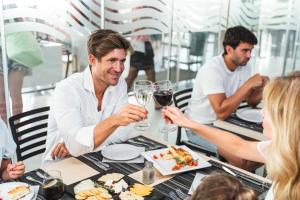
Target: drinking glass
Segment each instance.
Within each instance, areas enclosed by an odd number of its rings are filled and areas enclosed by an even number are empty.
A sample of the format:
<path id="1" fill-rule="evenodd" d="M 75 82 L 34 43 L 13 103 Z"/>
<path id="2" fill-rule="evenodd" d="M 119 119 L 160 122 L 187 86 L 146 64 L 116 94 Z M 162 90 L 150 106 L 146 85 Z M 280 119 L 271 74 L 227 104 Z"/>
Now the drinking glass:
<path id="1" fill-rule="evenodd" d="M 159 81 L 154 83 L 153 86 L 153 96 L 157 103 L 161 105 L 164 108 L 169 105 L 171 104 L 172 100 L 173 92 L 172 85 L 171 81 L 167 80 L 162 80 L 164 81 Z M 164 122 L 163 123 L 163 127 L 162 127 L 158 130 L 162 133 L 167 133 L 176 129 L 176 126 L 172 125 L 169 125 Z"/>
<path id="2" fill-rule="evenodd" d="M 64 194 L 64 185 L 62 180 L 61 173 L 59 170 L 49 170 L 44 174 L 43 181 L 42 189 L 45 199 L 50 200 L 57 200 L 62 198 Z"/>
<path id="3" fill-rule="evenodd" d="M 150 102 L 152 98 L 153 92 L 152 82 L 147 80 L 138 80 L 140 81 L 136 81 L 134 85 L 134 94 L 136 99 L 138 103 L 146 109 L 146 105 Z M 150 125 L 150 124 L 147 119 L 144 119 L 144 120 L 135 124 L 135 129 L 143 131 L 149 129 Z"/>

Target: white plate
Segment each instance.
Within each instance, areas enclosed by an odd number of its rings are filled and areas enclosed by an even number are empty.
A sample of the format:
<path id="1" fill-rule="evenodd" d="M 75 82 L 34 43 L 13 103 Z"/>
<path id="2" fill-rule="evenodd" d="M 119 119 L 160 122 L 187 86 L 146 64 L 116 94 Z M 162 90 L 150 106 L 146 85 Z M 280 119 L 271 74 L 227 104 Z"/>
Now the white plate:
<path id="1" fill-rule="evenodd" d="M 237 110 L 236 115 L 240 118 L 247 121 L 258 123 L 262 123 L 262 118 L 261 109 L 245 108 L 246 109 L 241 109 Z"/>
<path id="2" fill-rule="evenodd" d="M 198 165 L 196 166 L 186 166 L 178 170 L 173 171 L 172 168 L 176 163 L 177 162 L 173 159 L 169 160 L 164 160 L 164 159 L 160 157 L 160 153 L 166 153 L 168 149 L 168 148 L 161 149 L 150 151 L 148 151 L 141 154 L 149 161 L 153 162 L 155 168 L 163 175 L 167 175 L 179 173 L 188 171 L 203 168 L 212 166 L 211 165 L 211 164 L 204 160 L 204 159 L 187 147 L 183 145 L 181 146 L 174 146 L 176 147 L 180 147 L 184 149 L 190 153 L 195 160 L 198 160 Z M 158 158 L 156 159 L 152 158 L 155 154 Z"/>
<path id="3" fill-rule="evenodd" d="M 140 151 L 139 147 L 134 146 L 129 144 L 113 144 L 115 145 L 111 145 L 104 148 L 101 153 L 105 158 L 113 160 L 130 160 L 138 157 L 139 155 L 140 157 Z"/>
<path id="4" fill-rule="evenodd" d="M 14 188 L 14 187 L 24 185 L 28 185 L 28 184 L 21 182 L 9 182 L 1 184 L 0 185 L 0 196 L 3 197 L 3 200 L 7 200 L 8 199 L 7 192 Z M 31 200 L 34 196 L 34 191 L 32 187 L 30 185 L 30 193 L 25 196 L 19 199 L 22 200 Z"/>

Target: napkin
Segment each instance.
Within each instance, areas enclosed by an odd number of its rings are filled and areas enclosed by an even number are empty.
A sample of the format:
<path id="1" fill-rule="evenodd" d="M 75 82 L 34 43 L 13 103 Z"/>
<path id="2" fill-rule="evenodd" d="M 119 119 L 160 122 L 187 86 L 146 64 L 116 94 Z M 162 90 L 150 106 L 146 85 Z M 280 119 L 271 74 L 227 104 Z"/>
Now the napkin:
<path id="1" fill-rule="evenodd" d="M 174 177 L 176 175 L 172 175 L 164 176 L 159 173 L 159 171 L 155 170 L 154 182 L 151 184 L 150 185 L 150 186 L 154 186 L 166 181 Z M 140 182 L 141 184 L 142 182 L 143 176 L 143 172 L 141 169 L 140 171 L 133 173 L 129 175 L 128 176 Z"/>
<path id="2" fill-rule="evenodd" d="M 37 185 L 33 185 L 35 186 L 31 186 L 34 192 L 34 197 L 31 199 L 35 200 L 37 197 L 39 189 L 39 186 Z"/>
<path id="3" fill-rule="evenodd" d="M 97 174 L 99 174 L 99 172 L 84 163 L 77 159 L 73 157 L 72 157 L 64 159 L 58 162 L 52 163 L 42 168 L 46 172 L 50 170 L 59 170 L 61 173 L 62 178 L 64 183 L 67 185 L 86 179 Z"/>
<path id="4" fill-rule="evenodd" d="M 108 159 L 104 157 L 103 156 L 102 162 L 107 162 L 107 163 L 111 162 L 116 163 L 144 163 L 144 157 L 142 156 L 138 156 L 138 157 L 133 159 L 127 160 L 114 160 Z M 145 147 L 136 147 L 137 151 L 141 154 L 143 152 L 145 152 Z"/>
<path id="5" fill-rule="evenodd" d="M 203 178 L 206 176 L 207 176 L 207 175 L 199 173 L 196 173 L 196 175 L 194 179 L 190 189 L 188 193 L 190 195 L 192 195 L 197 188 L 200 183 L 201 183 Z"/>

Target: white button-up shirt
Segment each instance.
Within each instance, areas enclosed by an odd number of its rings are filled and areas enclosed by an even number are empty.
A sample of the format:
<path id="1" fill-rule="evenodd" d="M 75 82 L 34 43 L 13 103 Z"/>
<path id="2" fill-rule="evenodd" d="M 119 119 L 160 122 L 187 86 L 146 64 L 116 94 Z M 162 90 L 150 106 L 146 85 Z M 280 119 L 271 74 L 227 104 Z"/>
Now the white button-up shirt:
<path id="1" fill-rule="evenodd" d="M 94 86 L 90 69 L 88 66 L 83 72 L 77 73 L 62 81 L 58 84 L 55 90 L 51 101 L 50 108 L 47 139 L 46 146 L 46 150 L 44 154 L 44 163 L 52 160 L 51 153 L 57 143 L 64 141 L 69 153 L 74 156 L 78 156 L 90 152 L 99 150 L 111 143 L 126 141 L 132 126 L 124 126 L 117 128 L 99 147 L 94 147 L 94 140 L 93 135 L 95 126 L 101 121 L 120 111 L 128 102 L 127 87 L 125 80 L 121 78 L 116 86 L 109 86 L 105 92 L 102 100 L 101 111 L 98 111 L 98 100 L 95 94 Z"/>

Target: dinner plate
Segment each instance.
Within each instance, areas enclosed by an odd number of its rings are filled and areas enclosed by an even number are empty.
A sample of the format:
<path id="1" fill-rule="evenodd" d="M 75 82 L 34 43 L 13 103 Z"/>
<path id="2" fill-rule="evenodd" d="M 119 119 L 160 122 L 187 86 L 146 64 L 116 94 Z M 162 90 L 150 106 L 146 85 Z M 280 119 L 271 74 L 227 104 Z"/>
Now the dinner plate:
<path id="1" fill-rule="evenodd" d="M 21 182 L 9 182 L 1 184 L 0 185 L 0 196 L 4 199 L 2 200 L 6 200 L 8 199 L 7 192 L 9 191 L 15 187 L 23 185 L 28 185 L 28 184 Z M 30 193 L 25 196 L 19 199 L 22 200 L 29 200 L 33 199 L 34 195 L 34 191 L 32 187 L 30 185 Z"/>
<path id="2" fill-rule="evenodd" d="M 104 148 L 101 153 L 105 158 L 113 160 L 130 160 L 138 157 L 139 155 L 140 157 L 140 152 L 139 147 L 133 146 L 135 145 L 125 144 L 113 144 L 115 145 L 110 145 Z"/>
<path id="3" fill-rule="evenodd" d="M 183 146 L 175 146 L 176 148 L 180 147 L 189 152 L 193 158 L 193 159 L 198 161 L 198 164 L 195 166 L 189 166 L 187 165 L 178 170 L 172 170 L 172 168 L 176 163 L 175 159 L 171 159 L 167 160 L 162 158 L 161 157 L 160 155 L 165 153 L 170 149 L 168 148 L 160 149 L 151 151 L 143 152 L 142 155 L 149 161 L 153 162 L 154 167 L 163 175 L 169 175 L 184 172 L 202 168 L 210 167 L 212 165 L 206 161 L 201 157 L 186 146 L 182 145 Z"/>
<path id="4" fill-rule="evenodd" d="M 239 118 L 250 122 L 261 123 L 262 123 L 263 118 L 262 120 L 262 118 L 261 109 L 246 108 L 242 109 L 237 110 L 236 114 Z"/>

